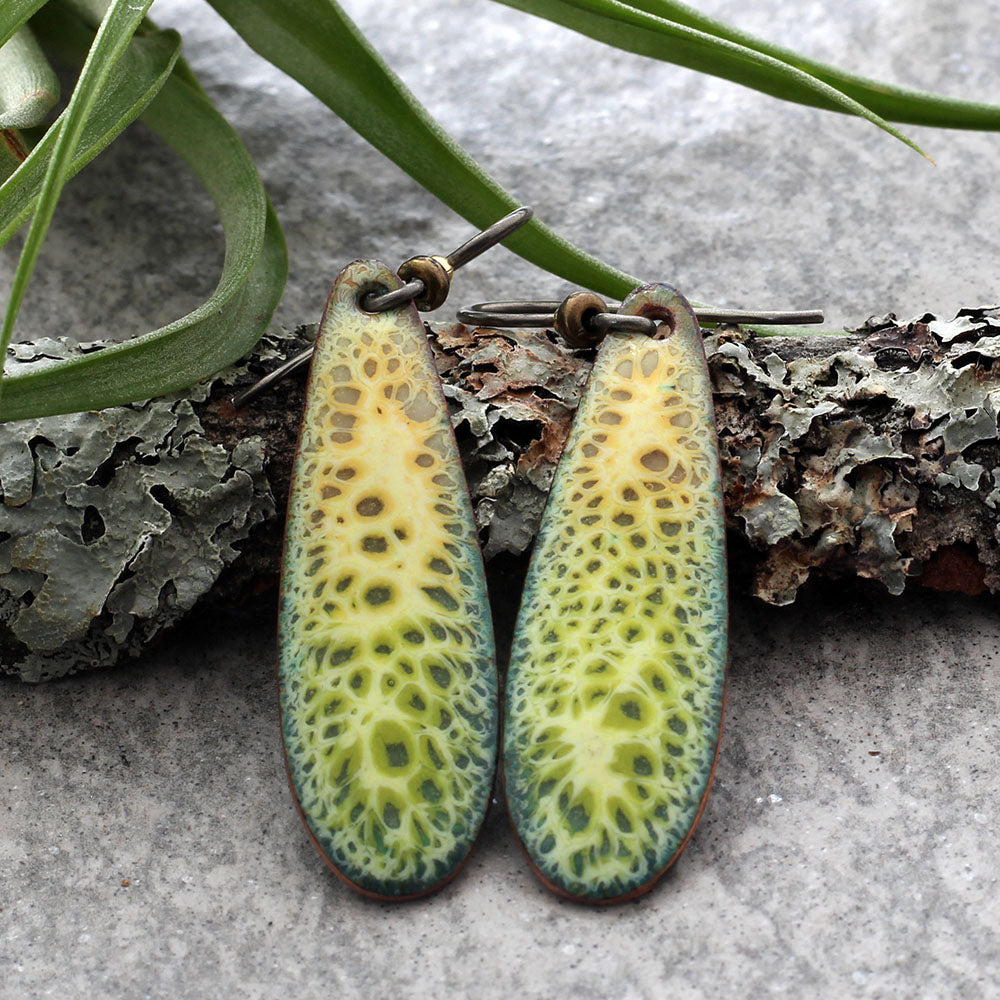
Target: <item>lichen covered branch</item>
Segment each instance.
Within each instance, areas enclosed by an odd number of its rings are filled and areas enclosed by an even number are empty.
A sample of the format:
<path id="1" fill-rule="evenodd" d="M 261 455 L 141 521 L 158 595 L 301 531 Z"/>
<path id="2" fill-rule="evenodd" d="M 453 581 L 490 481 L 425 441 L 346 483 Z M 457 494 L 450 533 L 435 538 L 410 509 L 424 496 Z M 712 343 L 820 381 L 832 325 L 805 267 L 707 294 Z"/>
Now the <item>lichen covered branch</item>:
<path id="1" fill-rule="evenodd" d="M 1000 312 L 969 309 L 947 323 L 929 316 L 901 325 L 892 316 L 870 322 L 851 336 L 762 340 L 731 329 L 705 338 L 714 388 L 729 530 L 741 559 L 752 562 L 754 594 L 770 603 L 787 604 L 810 575 L 872 578 L 897 595 L 911 577 L 941 588 L 975 593 L 1000 590 L 1000 449 L 997 415 L 1000 404 Z M 470 330 L 446 326 L 435 331 L 440 365 L 465 445 L 464 456 L 487 554 L 525 549 L 533 535 L 557 459 L 589 368 L 589 357 L 561 349 L 547 332 Z"/>
<path id="2" fill-rule="evenodd" d="M 928 315 L 910 323 L 874 319 L 849 336 L 764 340 L 731 328 L 707 335 L 732 550 L 757 596 L 770 603 L 789 604 L 809 577 L 871 578 L 896 595 L 911 581 L 974 593 L 1000 591 L 1000 310 L 975 308 L 947 322 Z M 292 379 L 239 411 L 231 405 L 231 394 L 304 345 L 310 330 L 269 334 L 251 358 L 185 395 L 87 414 L 0 426 L 0 662 L 5 670 L 32 681 L 115 662 L 122 653 L 134 653 L 207 594 L 249 595 L 273 581 L 280 560 L 282 515 L 303 392 L 303 380 Z M 531 546 L 555 467 L 590 368 L 590 355 L 562 347 L 548 331 L 470 329 L 453 323 L 428 329 L 449 401 L 488 562 L 502 553 L 522 553 Z M 9 365 L 41 364 L 77 350 L 67 343 L 48 341 L 14 348 Z"/>

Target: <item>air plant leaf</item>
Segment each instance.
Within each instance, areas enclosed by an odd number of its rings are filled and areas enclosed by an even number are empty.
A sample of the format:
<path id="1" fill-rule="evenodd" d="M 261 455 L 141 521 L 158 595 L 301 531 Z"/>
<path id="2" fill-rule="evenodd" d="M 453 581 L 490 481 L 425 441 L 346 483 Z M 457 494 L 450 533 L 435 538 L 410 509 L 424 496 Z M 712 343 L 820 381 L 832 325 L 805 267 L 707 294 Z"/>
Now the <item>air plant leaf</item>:
<path id="1" fill-rule="evenodd" d="M 797 68 L 834 87 L 889 121 L 929 126 L 984 130 L 1000 130 L 1000 106 L 956 99 L 896 86 L 849 73 L 734 28 L 675 0 L 628 0 L 628 6 L 736 43 L 768 55 Z M 668 47 L 663 45 L 655 57 L 669 60 Z"/>
<path id="2" fill-rule="evenodd" d="M 31 128 L 43 123 L 59 99 L 59 80 L 28 27 L 23 25 L 0 49 L 0 130 Z"/>
<path id="3" fill-rule="evenodd" d="M 46 0 L 6 0 L 0 9 L 0 118 L 6 110 L 16 109 L 31 88 L 25 88 L 26 76 L 25 69 L 21 64 L 25 44 L 23 40 L 17 42 L 9 52 L 7 46 L 22 29 L 22 25 L 44 4 Z M 24 160 L 28 153 L 29 145 L 17 124 L 0 124 L 0 183 L 7 179 Z M 13 79 L 8 83 L 6 79 L 9 73 Z"/>
<path id="4" fill-rule="evenodd" d="M 165 327 L 113 347 L 5 379 L 5 392 L 0 404 L 0 419 L 8 420 L 126 403 L 180 389 L 226 366 L 249 350 L 264 330 L 283 290 L 288 264 L 280 228 L 268 202 L 255 167 L 240 139 L 201 92 L 185 82 L 187 73 L 174 71 L 143 115 L 143 121 L 188 163 L 217 205 L 226 243 L 222 274 L 213 295 L 197 309 Z M 43 24 L 46 42 L 56 40 L 83 59 L 87 46 L 80 41 L 80 22 L 64 11 Z M 109 123 L 125 117 L 142 85 L 103 93 L 104 101 L 119 106 L 106 112 Z M 162 66 L 147 66 L 149 87 Z"/>
<path id="5" fill-rule="evenodd" d="M 4 358 L 27 287 L 64 185 L 69 178 L 73 155 L 88 118 L 115 64 L 129 43 L 152 0 L 113 0 L 91 47 L 68 105 L 58 124 L 58 133 L 32 220 L 15 273 L 0 334 L 0 358 Z M 0 376 L 0 402 L 3 397 L 4 382 Z"/>
<path id="6" fill-rule="evenodd" d="M 103 98 L 94 108 L 78 141 L 69 169 L 69 176 L 74 175 L 95 157 L 141 114 L 163 85 L 177 62 L 181 47 L 181 37 L 172 31 L 163 31 L 134 38 L 116 66 L 105 88 Z M 33 212 L 57 140 L 58 127 L 49 130 L 31 152 L 23 167 L 0 188 L 0 245 L 4 245 Z M 35 22 L 51 51 L 71 58 L 74 49 L 65 45 L 66 36 L 73 30 L 72 23 L 64 20 L 64 15 L 44 11 Z M 78 25 L 77 42 L 84 33 Z"/>
<path id="7" fill-rule="evenodd" d="M 302 84 L 373 145 L 454 210 L 478 227 L 486 227 L 521 204 L 507 192 L 449 137 L 383 61 L 334 0 L 298 0 L 292 5 L 283 0 L 208 0 L 252 48 Z M 505 246 L 553 274 L 610 296 L 622 297 L 641 282 L 585 254 L 534 219 L 506 241 Z"/>
<path id="8" fill-rule="evenodd" d="M 923 155 L 918 145 L 868 107 L 815 76 L 766 53 L 652 14 L 616 0 L 496 0 L 506 5 L 548 19 L 594 39 L 637 54 L 659 58 L 679 65 L 723 78 L 783 99 L 855 115 L 869 121 Z"/>
<path id="9" fill-rule="evenodd" d="M 56 5 L 71 9 L 77 17 L 93 31 L 97 30 L 107 9 L 109 0 L 55 0 Z M 200 93 L 205 94 L 204 88 L 182 56 L 176 62 L 174 75 Z M 160 30 L 147 16 L 137 31 L 138 37 Z"/>
<path id="10" fill-rule="evenodd" d="M 5 0 L 0 7 L 0 45 L 5 44 L 24 23 L 34 14 L 46 4 L 47 0 Z"/>

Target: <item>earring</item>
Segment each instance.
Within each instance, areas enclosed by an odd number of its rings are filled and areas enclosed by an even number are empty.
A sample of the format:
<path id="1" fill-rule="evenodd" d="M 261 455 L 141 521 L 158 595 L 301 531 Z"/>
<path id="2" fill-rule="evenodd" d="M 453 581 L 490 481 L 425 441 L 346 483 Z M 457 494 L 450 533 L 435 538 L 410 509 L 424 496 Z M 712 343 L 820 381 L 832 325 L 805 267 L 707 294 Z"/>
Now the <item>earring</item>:
<path id="1" fill-rule="evenodd" d="M 422 896 L 449 881 L 465 861 L 485 817 L 494 781 L 498 719 L 493 635 L 482 561 L 468 493 L 448 413 L 424 328 L 414 307 L 435 308 L 446 298 L 452 272 L 527 222 L 531 210 L 521 208 L 447 257 L 413 258 L 395 274 L 378 262 L 363 259 L 346 266 L 333 285 L 316 340 L 288 505 L 278 631 L 280 711 L 286 763 L 294 799 L 312 841 L 333 871 L 356 890 L 381 900 Z M 305 360 L 302 354 L 234 401 L 239 404 Z"/>
<path id="2" fill-rule="evenodd" d="M 727 659 L 727 586 L 724 517 L 711 389 L 698 321 L 686 300 L 664 284 L 638 287 L 614 313 L 596 295 L 577 293 L 562 302 L 485 303 L 459 313 L 460 321 L 486 326 L 550 325 L 575 347 L 602 342 L 554 479 L 531 560 L 514 635 L 505 701 L 503 767 L 506 799 L 513 825 L 536 874 L 557 893 L 581 901 L 610 904 L 647 892 L 687 845 L 705 804 L 716 762 L 723 718 Z M 815 322 L 817 314 L 767 314 L 767 321 Z M 715 322 L 766 314 L 713 314 Z"/>

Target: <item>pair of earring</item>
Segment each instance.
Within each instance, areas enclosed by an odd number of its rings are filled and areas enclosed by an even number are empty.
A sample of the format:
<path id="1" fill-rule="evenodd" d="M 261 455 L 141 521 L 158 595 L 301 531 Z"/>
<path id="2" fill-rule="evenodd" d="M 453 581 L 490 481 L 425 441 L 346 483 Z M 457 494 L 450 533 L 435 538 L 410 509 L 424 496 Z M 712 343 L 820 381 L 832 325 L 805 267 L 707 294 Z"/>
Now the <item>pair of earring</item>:
<path id="1" fill-rule="evenodd" d="M 536 875 L 561 895 L 590 902 L 612 902 L 637 896 L 651 887 L 685 847 L 704 806 L 715 766 L 723 717 L 727 655 L 727 595 L 723 507 L 711 392 L 698 322 L 687 301 L 665 285 L 642 285 L 613 312 L 597 296 L 576 295 L 562 303 L 486 303 L 458 315 L 483 326 L 553 324 L 572 344 L 602 342 L 556 475 L 528 572 L 513 643 L 501 726 L 491 618 L 475 523 L 448 412 L 417 308 L 437 308 L 446 298 L 452 272 L 527 221 L 531 210 L 520 209 L 446 257 L 413 258 L 395 274 L 375 260 L 350 263 L 333 285 L 316 341 L 288 508 L 279 618 L 279 691 L 286 761 L 293 794 L 311 840 L 336 874 L 358 891 L 380 899 L 409 899 L 434 891 L 455 876 L 471 852 L 492 796 L 501 728 L 505 795 L 513 824 Z M 271 375 L 268 381 L 304 361 L 301 356 Z"/>

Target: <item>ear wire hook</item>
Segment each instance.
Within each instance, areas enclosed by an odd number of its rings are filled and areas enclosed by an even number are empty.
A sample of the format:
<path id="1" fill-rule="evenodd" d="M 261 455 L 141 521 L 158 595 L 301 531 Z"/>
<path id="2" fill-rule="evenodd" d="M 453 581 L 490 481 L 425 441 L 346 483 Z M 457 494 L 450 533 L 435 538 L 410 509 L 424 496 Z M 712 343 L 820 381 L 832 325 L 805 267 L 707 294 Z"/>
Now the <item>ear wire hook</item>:
<path id="1" fill-rule="evenodd" d="M 577 292 L 560 301 L 553 300 L 502 301 L 477 304 L 459 311 L 456 318 L 464 324 L 504 328 L 552 327 L 573 347 L 593 346 L 608 332 L 632 332 L 653 335 L 659 324 L 648 317 L 617 315 L 620 303 L 608 303 L 593 292 Z M 824 314 L 818 310 L 794 311 L 754 311 L 695 308 L 694 313 L 700 323 L 747 323 L 777 325 L 802 325 L 824 322 Z"/>
<path id="2" fill-rule="evenodd" d="M 508 237 L 532 218 L 534 210 L 525 206 L 517 209 L 477 234 L 446 256 L 432 255 L 412 257 L 399 266 L 397 273 L 404 283 L 400 288 L 380 294 L 370 293 L 364 296 L 358 304 L 367 312 L 384 312 L 413 301 L 419 311 L 430 311 L 440 307 L 447 298 L 453 273 Z M 284 363 L 254 384 L 233 397 L 232 404 L 239 408 L 278 381 L 309 362 L 314 351 L 311 346 Z"/>

